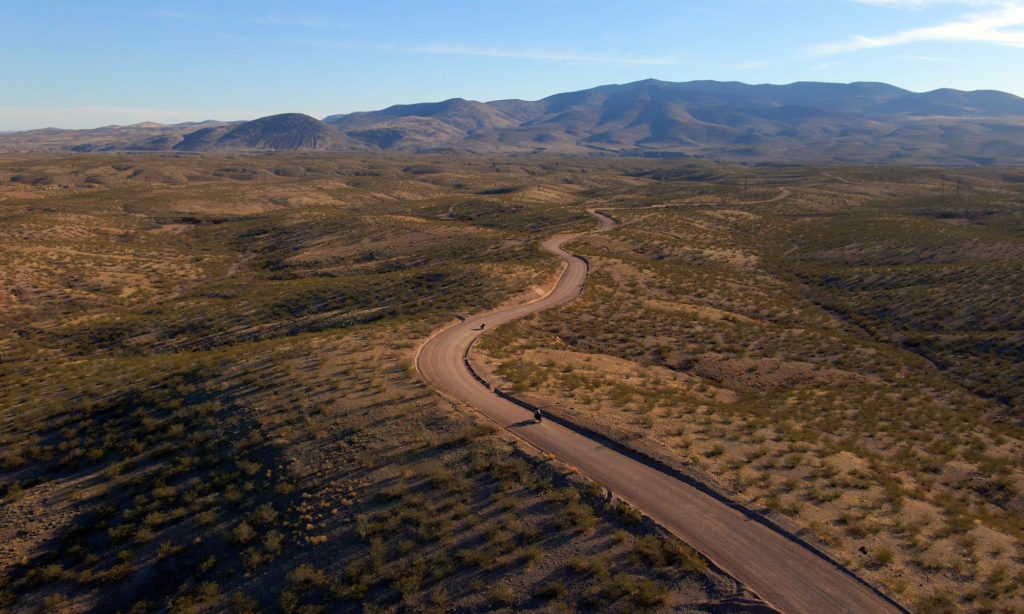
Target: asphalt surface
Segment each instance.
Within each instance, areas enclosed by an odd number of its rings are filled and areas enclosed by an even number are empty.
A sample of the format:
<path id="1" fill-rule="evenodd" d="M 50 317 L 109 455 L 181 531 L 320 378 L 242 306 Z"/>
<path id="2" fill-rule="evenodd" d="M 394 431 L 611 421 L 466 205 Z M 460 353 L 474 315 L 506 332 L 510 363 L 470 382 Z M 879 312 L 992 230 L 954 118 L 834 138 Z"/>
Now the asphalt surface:
<path id="1" fill-rule="evenodd" d="M 685 541 L 781 612 L 815 614 L 867 613 L 878 614 L 902 611 L 864 584 L 799 543 L 748 516 L 740 510 L 658 468 L 582 434 L 551 421 L 535 422 L 530 411 L 495 394 L 473 377 L 464 360 L 472 343 L 487 329 L 570 301 L 580 295 L 587 275 L 587 263 L 560 248 L 562 244 L 580 235 L 558 235 L 544 242 L 543 248 L 568 263 L 555 288 L 547 295 L 530 303 L 470 317 L 432 336 L 421 348 L 415 364 L 423 377 L 447 395 L 469 405 L 525 441 L 583 472 Z M 599 221 L 598 231 L 613 228 L 615 221 L 592 210 Z"/>

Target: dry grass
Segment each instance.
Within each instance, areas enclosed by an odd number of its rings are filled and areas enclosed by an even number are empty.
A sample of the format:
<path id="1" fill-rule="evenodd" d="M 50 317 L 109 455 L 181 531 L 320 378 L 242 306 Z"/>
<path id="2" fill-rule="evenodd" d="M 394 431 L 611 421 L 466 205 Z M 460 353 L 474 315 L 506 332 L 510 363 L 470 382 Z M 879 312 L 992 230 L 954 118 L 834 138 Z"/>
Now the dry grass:
<path id="1" fill-rule="evenodd" d="M 979 171 L 971 180 L 973 193 L 955 202 L 942 195 L 942 171 L 850 168 L 840 171 L 850 182 L 822 185 L 813 169 L 794 169 L 782 180 L 794 195 L 781 201 L 741 206 L 749 194 L 684 196 L 696 186 L 686 182 L 593 193 L 629 224 L 608 234 L 588 236 L 569 248 L 588 257 L 592 272 L 582 301 L 491 332 L 480 346 L 482 359 L 513 389 L 554 402 L 568 416 L 629 441 L 653 445 L 731 492 L 736 498 L 816 541 L 868 578 L 925 612 L 948 607 L 958 611 L 1017 611 L 1022 598 L 1024 535 L 1024 409 L 1017 396 L 1024 366 L 1018 343 L 1024 216 L 1015 185 L 1002 182 L 996 172 Z M 650 210 L 660 197 L 679 206 Z"/>
<path id="2" fill-rule="evenodd" d="M 487 611 L 502 607 L 531 611 L 711 608 L 721 599 L 750 596 L 692 552 L 556 461 L 532 454 L 462 409 L 449 407 L 420 383 L 411 368 L 415 345 L 456 313 L 488 309 L 512 296 L 529 297 L 551 281 L 558 265 L 538 251 L 536 239 L 591 223 L 583 208 L 561 206 L 586 187 L 606 187 L 620 180 L 602 171 L 583 185 L 579 165 L 440 159 L 434 171 L 402 159 L 286 155 L 243 158 L 137 156 L 9 157 L 0 158 L 0 225 L 10 231 L 0 249 L 0 299 L 5 316 L 0 335 L 0 609 L 8 611 Z M 466 220 L 446 218 L 452 204 L 474 203 Z"/>

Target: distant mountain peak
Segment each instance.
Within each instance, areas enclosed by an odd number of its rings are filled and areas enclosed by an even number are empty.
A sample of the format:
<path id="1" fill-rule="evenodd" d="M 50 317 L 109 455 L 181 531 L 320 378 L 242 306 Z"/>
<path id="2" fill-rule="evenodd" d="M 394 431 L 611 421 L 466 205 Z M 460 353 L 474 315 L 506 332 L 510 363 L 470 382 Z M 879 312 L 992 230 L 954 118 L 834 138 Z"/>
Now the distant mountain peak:
<path id="1" fill-rule="evenodd" d="M 918 94 L 886 83 L 863 81 L 848 84 L 804 81 L 781 85 L 706 80 L 679 82 L 650 79 L 556 94 L 534 101 L 511 99 L 481 102 L 456 97 L 437 102 L 394 105 L 380 110 L 326 116 L 322 121 L 301 113 L 282 113 L 245 122 L 209 122 L 169 125 L 147 123 L 82 131 L 49 130 L 2 135 L 0 147 L 72 149 L 78 151 L 123 150 L 376 150 L 473 152 L 487 154 L 543 153 L 580 155 L 689 156 L 744 161 L 816 161 L 839 160 L 879 163 L 892 162 L 928 164 L 1024 163 L 1024 98 L 992 90 L 969 92 L 946 88 Z"/>
<path id="2" fill-rule="evenodd" d="M 300 113 L 284 113 L 256 119 L 236 126 L 226 131 L 211 147 L 218 149 L 260 149 L 283 150 L 320 150 L 329 149 L 335 139 L 335 131 L 325 124 L 310 116 Z"/>

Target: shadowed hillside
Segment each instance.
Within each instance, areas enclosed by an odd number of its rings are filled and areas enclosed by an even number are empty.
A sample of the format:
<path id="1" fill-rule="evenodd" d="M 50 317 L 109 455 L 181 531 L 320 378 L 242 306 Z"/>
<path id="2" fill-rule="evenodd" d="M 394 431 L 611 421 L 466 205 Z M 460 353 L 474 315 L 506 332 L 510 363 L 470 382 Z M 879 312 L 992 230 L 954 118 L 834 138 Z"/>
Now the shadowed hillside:
<path id="1" fill-rule="evenodd" d="M 743 587 L 600 486 L 431 392 L 411 368 L 418 343 L 457 314 L 491 309 L 511 296 L 532 297 L 558 269 L 534 244 L 551 233 L 590 225 L 590 214 L 571 205 L 583 187 L 570 181 L 585 174 L 593 188 L 623 180 L 577 166 L 496 164 L 488 160 L 403 159 L 357 154 L 258 154 L 248 155 L 119 155 L 5 156 L 0 159 L 0 312 L 0 612 L 68 612 L 431 612 L 674 611 L 772 612 Z M 272 126 L 261 136 L 246 129 L 235 137 L 256 148 L 273 136 Z"/>
<path id="2" fill-rule="evenodd" d="M 959 91 L 946 88 L 920 94 L 882 83 L 863 82 L 847 84 L 807 82 L 779 85 L 708 81 L 678 83 L 650 80 L 557 94 L 538 101 L 504 100 L 483 103 L 456 98 L 436 103 L 397 105 L 382 110 L 327 116 L 322 122 L 295 112 L 234 124 L 141 125 L 80 131 L 46 130 L 0 135 L 0 147 L 12 150 L 138 151 L 277 150 L 372 150 L 490 154 L 550 153 L 578 155 L 709 158 L 753 163 L 766 161 L 898 163 L 944 165 L 1024 164 L 1024 99 L 998 91 Z"/>
<path id="3" fill-rule="evenodd" d="M 332 148 L 341 137 L 330 127 L 310 116 L 298 113 L 286 113 L 262 118 L 242 124 L 229 130 L 212 144 L 213 149 L 260 149 L 283 150 L 322 150 Z"/>

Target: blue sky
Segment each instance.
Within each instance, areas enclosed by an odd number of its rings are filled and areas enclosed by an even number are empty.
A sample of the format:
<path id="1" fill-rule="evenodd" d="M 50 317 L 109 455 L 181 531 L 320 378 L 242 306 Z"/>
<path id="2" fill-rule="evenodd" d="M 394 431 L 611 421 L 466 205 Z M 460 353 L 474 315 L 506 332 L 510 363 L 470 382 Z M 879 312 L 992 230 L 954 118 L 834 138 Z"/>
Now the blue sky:
<path id="1" fill-rule="evenodd" d="M 236 120 L 295 110 L 317 116 L 456 97 L 485 101 L 504 98 L 537 99 L 555 93 L 652 77 L 672 81 L 711 79 L 757 83 L 883 81 L 919 92 L 946 86 L 961 89 L 998 89 L 1024 96 L 1024 0 L 638 0 L 615 2 L 600 0 L 351 1 L 193 1 L 152 3 L 82 0 L 66 2 L 0 0 L 0 131 L 44 127 L 84 128 L 149 120 L 170 123 L 208 119 Z"/>

